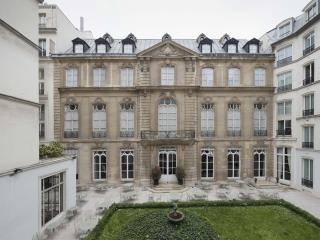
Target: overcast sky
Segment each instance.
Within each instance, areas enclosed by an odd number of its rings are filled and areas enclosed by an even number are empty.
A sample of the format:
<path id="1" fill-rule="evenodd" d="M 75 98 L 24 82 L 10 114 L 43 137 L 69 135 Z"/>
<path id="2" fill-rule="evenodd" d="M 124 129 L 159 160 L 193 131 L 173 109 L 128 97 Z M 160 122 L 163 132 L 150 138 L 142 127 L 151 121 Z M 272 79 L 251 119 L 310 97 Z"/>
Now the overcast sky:
<path id="1" fill-rule="evenodd" d="M 231 37 L 249 39 L 255 37 L 261 37 L 264 33 L 273 28 L 276 24 L 289 17 L 300 15 L 303 8 L 310 0 L 46 0 L 47 3 L 54 3 L 58 5 L 76 27 L 79 27 L 80 16 L 85 17 L 85 30 L 92 30 L 94 37 L 99 37 L 108 32 L 115 38 L 123 38 L 131 32 L 138 38 L 161 38 L 163 34 L 167 32 L 174 38 L 195 38 L 202 32 L 211 38 L 220 38 L 224 33 L 228 33 Z"/>

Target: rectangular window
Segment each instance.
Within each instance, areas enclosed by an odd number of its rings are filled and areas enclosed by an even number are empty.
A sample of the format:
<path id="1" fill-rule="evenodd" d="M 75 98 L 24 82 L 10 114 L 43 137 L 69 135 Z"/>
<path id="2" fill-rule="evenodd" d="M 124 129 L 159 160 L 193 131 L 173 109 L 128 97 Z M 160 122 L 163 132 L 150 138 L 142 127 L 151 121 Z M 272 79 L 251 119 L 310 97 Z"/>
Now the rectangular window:
<path id="1" fill-rule="evenodd" d="M 214 177 L 214 149 L 202 149 L 201 152 L 201 178 L 207 179 L 208 178 L 210 179 Z"/>
<path id="2" fill-rule="evenodd" d="M 104 44 L 98 44 L 97 47 L 97 53 L 106 53 L 106 45 Z"/>
<path id="3" fill-rule="evenodd" d="M 39 68 L 39 80 L 44 80 L 44 68 Z"/>
<path id="4" fill-rule="evenodd" d="M 255 104 L 254 107 L 254 136 L 266 136 L 267 134 L 267 116 L 266 109 L 264 104 Z"/>
<path id="5" fill-rule="evenodd" d="M 45 123 L 43 122 L 39 122 L 39 136 L 40 138 L 44 138 L 45 136 Z"/>
<path id="6" fill-rule="evenodd" d="M 277 109 L 278 117 L 281 116 L 288 116 L 290 115 L 291 117 L 291 110 L 292 102 L 290 101 L 285 101 L 281 102 L 278 102 L 277 105 Z"/>
<path id="7" fill-rule="evenodd" d="M 236 68 L 232 68 L 228 70 L 228 86 L 240 86 L 240 69 Z"/>
<path id="8" fill-rule="evenodd" d="M 64 208 L 64 173 L 60 173 L 41 179 L 41 226 L 43 226 L 51 220 L 56 216 L 63 212 Z"/>
<path id="9" fill-rule="evenodd" d="M 241 135 L 240 126 L 241 125 L 240 120 L 240 104 L 229 104 L 228 109 L 228 114 L 227 112 L 228 119 L 228 123 L 227 121 L 228 127 L 228 136 L 239 136 Z"/>
<path id="10" fill-rule="evenodd" d="M 133 52 L 133 45 L 131 44 L 125 44 L 123 47 L 123 52 L 126 54 L 132 54 Z"/>
<path id="11" fill-rule="evenodd" d="M 93 105 L 92 122 L 92 136 L 95 138 L 101 138 L 106 137 L 106 105 L 101 103 Z"/>
<path id="12" fill-rule="evenodd" d="M 290 136 L 292 133 L 291 124 L 291 120 L 278 120 L 278 126 L 277 135 L 280 136 Z"/>
<path id="13" fill-rule="evenodd" d="M 96 68 L 93 70 L 94 86 L 95 87 L 103 87 L 105 86 L 106 78 L 106 70 L 103 68 Z"/>
<path id="14" fill-rule="evenodd" d="M 304 66 L 304 71 L 305 79 L 303 81 L 303 85 L 307 85 L 313 83 L 314 81 L 314 62 L 312 62 Z"/>
<path id="15" fill-rule="evenodd" d="M 45 89 L 45 84 L 42 80 L 40 83 L 39 81 L 39 95 L 44 95 Z"/>
<path id="16" fill-rule="evenodd" d="M 122 150 L 120 151 L 121 161 L 121 176 L 122 180 L 132 180 L 134 177 L 134 151 L 132 150 Z"/>
<path id="17" fill-rule="evenodd" d="M 207 44 L 203 44 L 201 45 L 202 53 L 211 53 L 211 45 Z"/>
<path id="18" fill-rule="evenodd" d="M 162 67 L 161 70 L 161 85 L 174 85 L 174 67 Z"/>
<path id="19" fill-rule="evenodd" d="M 202 86 L 207 87 L 212 87 L 214 84 L 214 70 L 211 68 L 203 68 L 202 71 Z"/>
<path id="20" fill-rule="evenodd" d="M 265 86 L 266 82 L 266 70 L 262 68 L 256 68 L 255 71 L 255 86 Z"/>
<path id="21" fill-rule="evenodd" d="M 132 87 L 133 85 L 134 72 L 132 68 L 122 68 L 121 71 L 121 86 L 124 87 Z"/>
<path id="22" fill-rule="evenodd" d="M 254 149 L 253 157 L 254 159 L 253 163 L 254 171 L 254 177 L 261 178 L 265 177 L 265 170 L 266 158 L 266 154 L 264 149 Z"/>
<path id="23" fill-rule="evenodd" d="M 284 25 L 279 27 L 279 37 L 283 37 L 288 35 L 291 31 L 291 24 L 290 22 Z"/>
<path id="24" fill-rule="evenodd" d="M 39 46 L 40 48 L 39 52 L 39 56 L 46 56 L 46 39 L 39 39 Z"/>
<path id="25" fill-rule="evenodd" d="M 278 49 L 277 56 L 277 63 L 278 67 L 282 66 L 292 61 L 292 45 L 288 46 L 279 50 Z"/>
<path id="26" fill-rule="evenodd" d="M 83 53 L 84 51 L 84 45 L 82 44 L 75 44 L 74 49 L 75 53 Z"/>
<path id="27" fill-rule="evenodd" d="M 134 137 L 134 105 L 130 103 L 125 103 L 127 104 L 121 104 L 120 121 L 120 137 Z"/>
<path id="28" fill-rule="evenodd" d="M 64 126 L 64 137 L 67 138 L 78 138 L 79 119 L 78 114 L 78 105 L 76 104 L 68 104 L 70 105 L 65 105 Z"/>
<path id="29" fill-rule="evenodd" d="M 249 53 L 255 54 L 258 53 L 258 45 L 256 44 L 250 44 L 249 47 Z"/>
<path id="30" fill-rule="evenodd" d="M 304 105 L 303 116 L 309 116 L 314 115 L 314 94 L 309 94 L 304 96 Z"/>
<path id="31" fill-rule="evenodd" d="M 277 148 L 277 177 L 281 180 L 290 181 L 291 177 L 291 148 L 285 147 L 279 147 L 281 148 Z"/>
<path id="32" fill-rule="evenodd" d="M 306 187 L 311 188 L 313 188 L 313 160 L 309 159 L 303 159 L 302 162 L 302 180 L 301 184 Z"/>
<path id="33" fill-rule="evenodd" d="M 214 105 L 212 104 L 202 104 L 201 113 L 201 136 L 206 137 L 213 137 L 214 135 Z"/>
<path id="34" fill-rule="evenodd" d="M 39 16 L 39 27 L 45 27 L 47 22 L 46 13 L 40 13 Z"/>
<path id="35" fill-rule="evenodd" d="M 238 149 L 228 149 L 227 161 L 228 167 L 228 178 L 239 178 L 240 176 L 240 150 Z"/>
<path id="36" fill-rule="evenodd" d="M 307 10 L 307 21 L 309 21 L 317 14 L 316 5 L 315 3 L 314 5 Z"/>
<path id="37" fill-rule="evenodd" d="M 39 119 L 40 121 L 44 121 L 45 119 L 45 104 L 41 104 L 40 107 L 39 115 Z"/>
<path id="38" fill-rule="evenodd" d="M 314 32 L 312 32 L 308 34 L 304 39 L 304 46 L 303 55 L 309 54 L 311 52 L 315 49 L 315 36 Z"/>
<path id="39" fill-rule="evenodd" d="M 66 70 L 66 87 L 77 87 L 78 77 L 78 69 L 74 68 L 70 68 Z"/>
<path id="40" fill-rule="evenodd" d="M 228 53 L 237 53 L 237 45 L 235 44 L 228 44 Z"/>
<path id="41" fill-rule="evenodd" d="M 104 150 L 95 150 L 97 151 L 93 151 L 93 180 L 98 181 L 102 181 L 106 180 L 107 176 L 107 158 L 106 151 Z"/>
<path id="42" fill-rule="evenodd" d="M 277 91 L 278 92 L 282 92 L 287 91 L 292 89 L 292 72 L 290 71 L 291 72 L 287 72 L 277 75 L 278 86 Z"/>
<path id="43" fill-rule="evenodd" d="M 312 126 L 305 126 L 307 127 L 303 127 L 304 138 L 304 142 L 302 143 L 302 147 L 305 148 L 313 148 L 314 146 L 314 127 Z"/>

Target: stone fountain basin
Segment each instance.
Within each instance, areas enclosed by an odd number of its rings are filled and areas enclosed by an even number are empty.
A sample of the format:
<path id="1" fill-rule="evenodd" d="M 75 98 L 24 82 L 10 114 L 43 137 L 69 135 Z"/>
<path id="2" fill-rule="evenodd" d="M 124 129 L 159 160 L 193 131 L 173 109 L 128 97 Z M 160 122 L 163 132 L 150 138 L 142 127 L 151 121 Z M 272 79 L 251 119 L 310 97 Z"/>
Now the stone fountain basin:
<path id="1" fill-rule="evenodd" d="M 167 214 L 168 219 L 170 222 L 177 223 L 183 221 L 184 217 L 185 217 L 184 213 L 183 213 L 179 211 L 175 211 L 177 212 L 171 212 Z"/>

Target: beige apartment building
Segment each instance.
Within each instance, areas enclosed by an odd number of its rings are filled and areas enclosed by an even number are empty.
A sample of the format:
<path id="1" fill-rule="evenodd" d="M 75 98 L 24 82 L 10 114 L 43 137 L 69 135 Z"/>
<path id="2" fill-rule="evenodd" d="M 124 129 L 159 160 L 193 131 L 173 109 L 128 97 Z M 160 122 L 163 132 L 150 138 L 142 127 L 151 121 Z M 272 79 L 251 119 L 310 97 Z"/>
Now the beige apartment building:
<path id="1" fill-rule="evenodd" d="M 262 48 L 259 40 L 238 40 L 225 35 L 220 39 L 211 39 L 202 34 L 196 39 L 172 39 L 168 33 L 160 39 L 138 39 L 131 33 L 124 39 L 113 39 L 108 33 L 98 39 L 73 39 L 67 52 L 52 54 L 54 64 L 54 138 L 63 143 L 67 151 L 78 152 L 78 183 L 85 184 L 99 182 L 114 184 L 128 181 L 147 186 L 151 183 L 150 173 L 153 167 L 159 164 L 162 174 L 161 183 L 176 183 L 176 167 L 183 167 L 186 173 L 185 184 L 190 185 L 202 180 L 216 181 L 252 178 L 264 179 L 273 175 L 273 148 L 272 144 L 273 122 L 273 70 L 274 56 L 270 50 Z"/>

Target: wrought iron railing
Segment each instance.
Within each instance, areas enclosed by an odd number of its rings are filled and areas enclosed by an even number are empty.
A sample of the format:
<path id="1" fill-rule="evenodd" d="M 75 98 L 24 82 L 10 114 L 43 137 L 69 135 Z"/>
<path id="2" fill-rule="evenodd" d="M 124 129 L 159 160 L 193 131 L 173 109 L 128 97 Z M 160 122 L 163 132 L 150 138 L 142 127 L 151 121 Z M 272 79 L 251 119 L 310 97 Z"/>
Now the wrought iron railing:
<path id="1" fill-rule="evenodd" d="M 279 86 L 278 85 L 277 92 L 282 92 L 292 90 L 292 84 L 286 84 L 288 85 Z"/>
<path id="2" fill-rule="evenodd" d="M 292 62 L 292 56 L 285 58 L 277 61 L 277 66 L 279 67 L 287 64 L 291 62 Z"/>
<path id="3" fill-rule="evenodd" d="M 78 138 L 78 136 L 79 132 L 74 130 L 72 131 L 64 131 L 64 138 Z"/>
<path id="4" fill-rule="evenodd" d="M 315 49 L 315 45 L 314 44 L 312 45 L 311 46 L 304 49 L 303 51 L 303 55 L 306 55 L 310 53 Z"/>
<path id="5" fill-rule="evenodd" d="M 305 109 L 307 110 L 303 110 L 303 116 L 310 116 L 314 115 L 314 109 Z"/>
<path id="6" fill-rule="evenodd" d="M 280 136 L 290 136 L 292 133 L 291 128 L 288 128 L 284 129 L 278 129 L 277 131 L 277 135 Z"/>
<path id="7" fill-rule="evenodd" d="M 105 138 L 106 136 L 106 131 L 92 131 L 92 137 L 95 138 Z"/>
<path id="8" fill-rule="evenodd" d="M 195 138 L 195 131 L 191 130 L 180 130 L 178 131 L 141 131 L 141 139 L 151 140 L 162 139 L 191 139 Z"/>
<path id="9" fill-rule="evenodd" d="M 215 135 L 215 131 L 213 130 L 211 131 L 201 131 L 201 137 L 214 137 Z"/>
<path id="10" fill-rule="evenodd" d="M 303 86 L 308 85 L 314 82 L 314 77 L 312 76 L 310 77 L 305 77 L 307 78 L 303 80 L 303 85 L 305 85 Z"/>
<path id="11" fill-rule="evenodd" d="M 313 148 L 314 147 L 314 143 L 312 142 L 302 142 L 302 148 Z"/>
<path id="12" fill-rule="evenodd" d="M 313 181 L 311 180 L 306 179 L 302 178 L 301 181 L 302 179 L 301 183 L 302 185 L 308 187 L 309 188 L 313 188 Z"/>
<path id="13" fill-rule="evenodd" d="M 134 137 L 134 131 L 120 131 L 120 137 L 124 137 L 129 138 Z"/>
<path id="14" fill-rule="evenodd" d="M 254 132 L 254 136 L 267 136 L 267 130 L 263 130 L 255 129 Z"/>
<path id="15" fill-rule="evenodd" d="M 228 130 L 227 133 L 228 136 L 241 136 L 241 130 Z"/>

